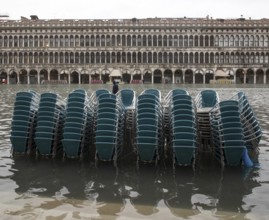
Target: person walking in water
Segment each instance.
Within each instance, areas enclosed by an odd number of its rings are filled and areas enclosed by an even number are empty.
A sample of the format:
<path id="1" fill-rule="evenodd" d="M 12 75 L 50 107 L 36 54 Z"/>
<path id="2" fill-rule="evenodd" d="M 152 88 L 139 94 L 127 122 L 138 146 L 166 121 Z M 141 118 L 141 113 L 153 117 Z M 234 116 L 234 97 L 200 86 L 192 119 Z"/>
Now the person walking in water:
<path id="1" fill-rule="evenodd" d="M 118 92 L 119 88 L 118 84 L 114 79 L 113 84 L 113 89 L 112 90 L 113 94 L 116 94 Z"/>

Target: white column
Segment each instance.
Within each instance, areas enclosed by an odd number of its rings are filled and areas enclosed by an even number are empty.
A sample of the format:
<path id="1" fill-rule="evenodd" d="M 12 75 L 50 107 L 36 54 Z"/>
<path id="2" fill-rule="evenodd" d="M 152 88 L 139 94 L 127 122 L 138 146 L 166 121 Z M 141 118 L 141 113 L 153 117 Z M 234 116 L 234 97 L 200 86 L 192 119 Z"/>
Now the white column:
<path id="1" fill-rule="evenodd" d="M 50 80 L 50 72 L 51 71 L 47 70 L 48 74 L 48 80 Z"/>
<path id="2" fill-rule="evenodd" d="M 17 84 L 20 84 L 20 76 L 19 78 L 20 70 L 17 74 Z"/>
<path id="3" fill-rule="evenodd" d="M 38 84 L 40 84 L 40 71 L 37 72 Z"/>

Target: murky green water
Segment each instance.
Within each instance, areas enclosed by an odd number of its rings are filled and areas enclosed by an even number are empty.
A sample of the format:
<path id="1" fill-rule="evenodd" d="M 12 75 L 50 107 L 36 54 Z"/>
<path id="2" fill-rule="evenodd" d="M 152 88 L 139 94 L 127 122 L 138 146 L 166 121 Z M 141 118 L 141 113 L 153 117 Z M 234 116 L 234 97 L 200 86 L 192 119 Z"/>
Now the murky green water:
<path id="1" fill-rule="evenodd" d="M 269 187 L 269 102 L 269 88 L 262 87 L 250 88 L 244 87 L 238 88 L 234 85 L 228 88 L 220 88 L 218 84 L 214 87 L 218 92 L 221 100 L 229 98 L 239 90 L 244 91 L 256 113 L 263 130 L 263 135 L 260 145 L 259 167 L 250 169 L 238 168 L 221 168 L 213 159 L 205 158 L 197 164 L 196 168 L 177 168 L 174 174 L 170 164 L 163 164 L 156 169 L 152 166 L 141 166 L 137 169 L 135 161 L 135 155 L 131 153 L 125 156 L 119 164 L 118 170 L 110 164 L 102 164 L 96 169 L 91 162 L 65 161 L 53 161 L 49 159 L 38 160 L 33 158 L 21 157 L 12 158 L 10 154 L 10 145 L 9 136 L 13 105 L 17 91 L 32 89 L 40 93 L 47 91 L 57 92 L 64 97 L 74 89 L 79 87 L 87 90 L 89 94 L 96 89 L 102 86 L 111 89 L 111 85 L 57 85 L 49 86 L 39 85 L 30 87 L 19 85 L 0 85 L 0 136 L 1 140 L 0 151 L 0 219 L 135 219 L 261 219 L 269 219 L 269 201 L 268 197 Z M 200 90 L 207 88 L 202 86 L 185 87 L 194 98 Z M 154 85 L 162 91 L 163 96 L 177 85 Z M 144 89 L 153 85 L 130 85 L 138 94 Z M 127 88 L 129 85 L 120 85 L 120 88 Z"/>

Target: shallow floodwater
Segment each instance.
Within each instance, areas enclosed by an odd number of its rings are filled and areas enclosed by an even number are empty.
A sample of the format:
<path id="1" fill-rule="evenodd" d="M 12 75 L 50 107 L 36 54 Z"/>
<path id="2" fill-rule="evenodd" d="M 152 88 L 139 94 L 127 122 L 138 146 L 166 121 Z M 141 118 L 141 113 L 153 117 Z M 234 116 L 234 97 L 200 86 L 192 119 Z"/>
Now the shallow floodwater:
<path id="1" fill-rule="evenodd" d="M 221 100 L 227 99 L 240 90 L 245 92 L 257 116 L 263 131 L 263 136 L 260 144 L 259 167 L 248 169 L 241 167 L 221 168 L 219 164 L 213 159 L 205 157 L 197 163 L 195 169 L 189 168 L 176 168 L 174 173 L 170 163 L 161 164 L 157 169 L 150 165 L 142 165 L 137 168 L 134 154 L 130 151 L 120 162 L 117 169 L 111 164 L 100 164 L 97 169 L 92 162 L 67 161 L 46 159 L 37 159 L 29 157 L 12 157 L 10 153 L 11 144 L 9 139 L 10 127 L 15 96 L 17 91 L 25 91 L 31 89 L 40 93 L 51 91 L 58 93 L 64 97 L 75 88 L 83 88 L 90 94 L 97 88 L 105 87 L 111 89 L 111 85 L 38 85 L 34 86 L 20 85 L 0 85 L 0 137 L 1 141 L 0 148 L 0 219 L 87 219 L 223 219 L 269 219 L 269 119 L 269 89 L 264 86 L 258 87 L 237 87 L 233 85 L 223 88 L 219 85 L 211 87 L 218 91 Z M 190 86 L 184 87 L 194 98 L 202 89 L 209 88 L 204 86 Z M 138 94 L 145 88 L 153 87 L 153 85 L 120 85 L 120 89 L 125 88 L 133 88 Z M 160 89 L 163 96 L 177 85 L 154 85 L 154 87 Z"/>

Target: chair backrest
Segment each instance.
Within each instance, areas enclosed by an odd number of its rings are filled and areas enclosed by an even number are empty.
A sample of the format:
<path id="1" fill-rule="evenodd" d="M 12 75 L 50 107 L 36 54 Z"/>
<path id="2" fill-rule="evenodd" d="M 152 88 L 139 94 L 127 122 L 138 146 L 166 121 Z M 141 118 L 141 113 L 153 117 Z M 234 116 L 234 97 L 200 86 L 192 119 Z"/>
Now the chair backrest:
<path id="1" fill-rule="evenodd" d="M 135 97 L 135 92 L 133 90 L 129 89 L 123 89 L 120 91 L 121 99 L 121 100 L 124 106 L 127 107 L 132 105 L 133 103 L 133 101 Z"/>
<path id="2" fill-rule="evenodd" d="M 202 101 L 202 107 L 212 107 L 216 105 L 218 101 L 218 96 L 216 91 L 212 90 L 203 90 L 205 91 L 201 91 Z"/>

